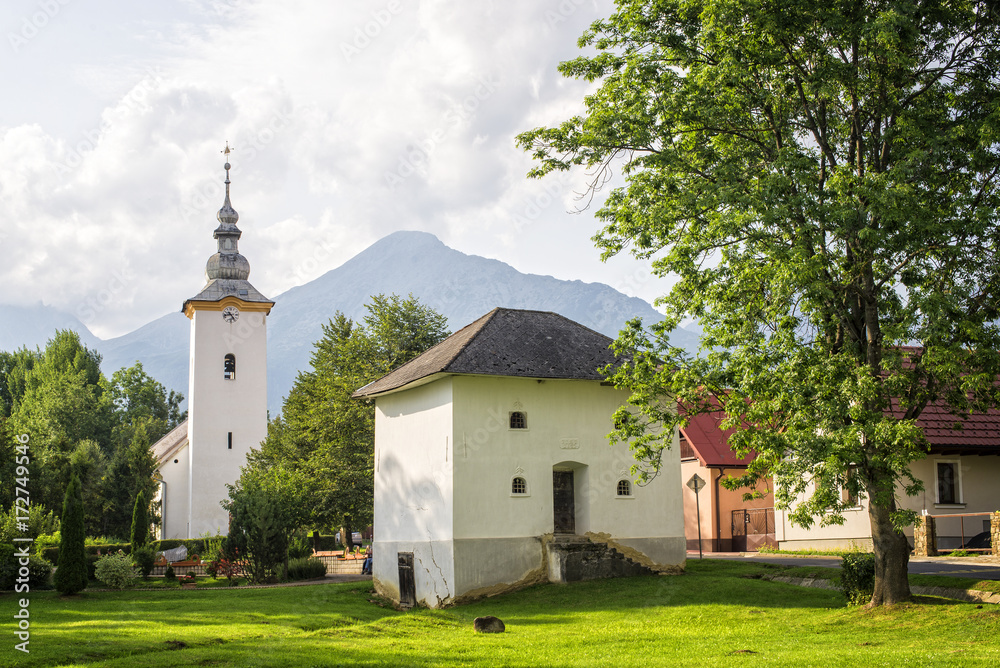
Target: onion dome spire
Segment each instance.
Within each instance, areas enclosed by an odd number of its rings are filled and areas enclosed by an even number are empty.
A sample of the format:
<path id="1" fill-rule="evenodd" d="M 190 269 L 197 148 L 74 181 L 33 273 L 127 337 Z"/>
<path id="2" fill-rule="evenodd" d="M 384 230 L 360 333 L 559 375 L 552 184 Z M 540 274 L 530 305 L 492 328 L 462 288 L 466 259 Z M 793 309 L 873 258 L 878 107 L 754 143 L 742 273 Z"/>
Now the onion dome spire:
<path id="1" fill-rule="evenodd" d="M 217 215 L 220 225 L 215 229 L 213 236 L 218 242 L 218 252 L 209 258 L 206 268 L 206 272 L 209 279 L 226 279 L 247 280 L 250 270 L 249 261 L 238 252 L 238 241 L 242 234 L 237 225 L 239 215 L 232 206 L 230 199 L 230 186 L 231 182 L 229 176 L 231 165 L 228 160 L 228 155 L 232 150 L 227 143 L 224 152 L 227 158 L 224 168 L 226 172 L 225 187 L 225 200 Z"/>

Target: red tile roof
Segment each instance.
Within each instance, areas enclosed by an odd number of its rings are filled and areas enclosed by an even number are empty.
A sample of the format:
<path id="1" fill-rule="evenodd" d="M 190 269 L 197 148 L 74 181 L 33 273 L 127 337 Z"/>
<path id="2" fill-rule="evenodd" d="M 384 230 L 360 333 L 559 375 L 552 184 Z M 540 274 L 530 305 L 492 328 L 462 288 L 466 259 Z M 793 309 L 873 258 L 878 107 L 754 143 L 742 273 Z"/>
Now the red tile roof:
<path id="1" fill-rule="evenodd" d="M 688 425 L 680 430 L 682 435 L 686 439 L 702 465 L 708 467 L 745 467 L 753 458 L 753 454 L 739 459 L 729 448 L 728 439 L 733 430 L 722 430 L 719 426 L 724 419 L 726 414 L 722 411 L 701 414 L 691 417 Z"/>
<path id="2" fill-rule="evenodd" d="M 984 413 L 976 413 L 963 420 L 953 414 L 943 405 L 933 404 L 926 407 L 916 422 L 923 429 L 932 454 L 1000 455 L 1000 410 L 990 410 Z M 725 412 L 720 411 L 691 417 L 688 426 L 681 429 L 682 436 L 686 439 L 702 465 L 708 467 L 745 467 L 754 456 L 739 458 L 729 449 L 728 439 L 733 430 L 722 430 L 719 426 L 725 418 Z"/>
<path id="3" fill-rule="evenodd" d="M 991 409 L 984 413 L 974 413 L 964 420 L 950 412 L 944 405 L 933 404 L 925 407 L 916 423 L 923 428 L 925 436 L 931 447 L 931 452 L 955 454 L 1000 454 L 1000 411 Z"/>

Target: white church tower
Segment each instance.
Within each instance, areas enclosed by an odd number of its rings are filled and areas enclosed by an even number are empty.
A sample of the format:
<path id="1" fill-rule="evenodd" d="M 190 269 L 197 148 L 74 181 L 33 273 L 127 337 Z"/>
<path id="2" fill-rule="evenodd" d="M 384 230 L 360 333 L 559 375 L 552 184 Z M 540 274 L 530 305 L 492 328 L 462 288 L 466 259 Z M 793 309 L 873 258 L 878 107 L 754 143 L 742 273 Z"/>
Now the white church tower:
<path id="1" fill-rule="evenodd" d="M 219 226 L 213 231 L 219 247 L 206 264 L 207 283 L 198 294 L 184 302 L 182 310 L 191 321 L 188 415 L 186 440 L 178 427 L 173 449 L 167 444 L 154 446 L 160 460 L 160 477 L 165 483 L 162 487 L 163 537 L 197 537 L 205 532 L 226 534 L 228 530 L 228 513 L 219 503 L 229 495 L 225 485 L 235 482 L 250 450 L 259 447 L 267 432 L 266 319 L 274 303 L 249 284 L 250 263 L 238 252 L 238 242 L 242 233 L 237 226 L 239 216 L 230 203 L 230 163 L 226 161 L 225 201 L 218 213 Z"/>

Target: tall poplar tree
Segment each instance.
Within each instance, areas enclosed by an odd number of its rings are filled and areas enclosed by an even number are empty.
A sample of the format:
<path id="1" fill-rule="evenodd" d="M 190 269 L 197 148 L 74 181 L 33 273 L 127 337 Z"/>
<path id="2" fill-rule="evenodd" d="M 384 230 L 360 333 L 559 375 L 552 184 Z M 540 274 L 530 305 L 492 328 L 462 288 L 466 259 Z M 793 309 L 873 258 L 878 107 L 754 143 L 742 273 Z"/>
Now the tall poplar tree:
<path id="1" fill-rule="evenodd" d="M 532 176 L 583 166 L 598 189 L 616 167 L 622 175 L 596 214 L 604 226 L 594 239 L 606 257 L 625 251 L 650 260 L 655 274 L 677 280 L 661 301 L 666 319 L 650 328 L 632 322 L 615 344 L 634 360 L 613 375 L 616 385 L 632 390 L 633 413 L 620 415 L 615 438 L 629 441 L 647 476 L 655 473 L 665 443 L 651 427 L 672 427 L 682 420 L 661 397 L 675 395 L 694 412 L 722 404 L 735 431 L 730 443 L 739 454 L 758 453 L 742 483 L 773 474 L 777 506 L 790 508 L 796 524 L 843 522 L 841 489 L 867 500 L 876 561 L 876 584 L 871 606 L 909 599 L 907 540 L 901 530 L 916 518 L 898 502 L 921 488 L 908 465 L 928 452 L 916 419 L 932 402 L 949 406 L 956 417 L 997 404 L 1000 206 L 1000 21 L 996 3 L 972 0 L 878 0 L 755 2 L 744 0 L 619 0 L 613 17 L 595 22 L 579 41 L 592 54 L 561 64 L 563 74 L 599 84 L 584 100 L 585 112 L 557 126 L 522 133 L 517 142 L 539 161 Z M 670 344 L 669 333 L 684 319 L 694 317 L 703 326 L 702 355 L 695 360 Z"/>

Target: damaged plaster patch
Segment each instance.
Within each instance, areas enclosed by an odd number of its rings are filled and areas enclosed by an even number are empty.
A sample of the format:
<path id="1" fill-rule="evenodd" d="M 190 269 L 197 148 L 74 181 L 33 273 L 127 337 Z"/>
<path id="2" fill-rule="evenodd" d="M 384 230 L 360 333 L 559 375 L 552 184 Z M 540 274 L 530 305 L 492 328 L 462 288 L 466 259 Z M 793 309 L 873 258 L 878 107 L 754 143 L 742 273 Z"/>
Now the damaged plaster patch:
<path id="1" fill-rule="evenodd" d="M 667 565 L 659 564 L 651 560 L 648 556 L 634 548 L 624 545 L 613 540 L 610 534 L 598 532 L 587 532 L 585 536 L 594 542 L 602 543 L 617 551 L 630 560 L 660 574 L 681 574 L 685 572 L 684 565 Z"/>

